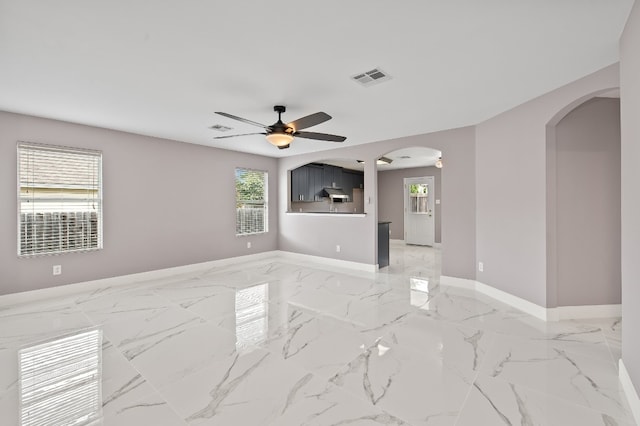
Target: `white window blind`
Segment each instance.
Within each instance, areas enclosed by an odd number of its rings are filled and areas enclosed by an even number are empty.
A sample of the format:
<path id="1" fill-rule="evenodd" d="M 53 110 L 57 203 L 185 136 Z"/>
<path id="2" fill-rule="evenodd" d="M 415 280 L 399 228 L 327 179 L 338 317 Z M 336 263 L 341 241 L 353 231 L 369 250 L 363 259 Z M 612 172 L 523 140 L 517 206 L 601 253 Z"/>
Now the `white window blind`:
<path id="1" fill-rule="evenodd" d="M 24 256 L 90 250 L 102 248 L 102 221 L 101 152 L 95 151 L 19 142 L 18 147 L 18 226 L 18 254 Z"/>
<path id="2" fill-rule="evenodd" d="M 236 194 L 236 235 L 263 233 L 268 231 L 267 198 L 267 172 L 240 168 L 236 168 L 235 172 Z"/>
<path id="3" fill-rule="evenodd" d="M 101 329 L 91 329 L 71 335 L 60 337 L 50 341 L 23 348 L 19 352 L 19 377 L 20 425 L 25 426 L 66 425 L 80 426 L 96 421 L 102 414 L 101 376 L 102 372 L 101 364 L 102 334 Z"/>

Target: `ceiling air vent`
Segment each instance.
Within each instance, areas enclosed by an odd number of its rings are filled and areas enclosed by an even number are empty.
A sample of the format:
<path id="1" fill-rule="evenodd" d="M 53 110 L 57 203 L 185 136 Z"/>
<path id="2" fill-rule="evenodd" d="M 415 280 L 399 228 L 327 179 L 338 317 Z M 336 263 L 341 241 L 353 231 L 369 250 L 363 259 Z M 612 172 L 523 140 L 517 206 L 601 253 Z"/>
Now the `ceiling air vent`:
<path id="1" fill-rule="evenodd" d="M 372 70 L 352 76 L 351 79 L 357 82 L 364 86 L 369 86 L 391 79 L 391 76 L 379 68 L 374 68 Z"/>
<path id="2" fill-rule="evenodd" d="M 226 132 L 233 129 L 230 127 L 225 126 L 223 125 L 218 124 L 214 125 L 209 127 L 209 128 L 216 131 L 222 132 Z"/>

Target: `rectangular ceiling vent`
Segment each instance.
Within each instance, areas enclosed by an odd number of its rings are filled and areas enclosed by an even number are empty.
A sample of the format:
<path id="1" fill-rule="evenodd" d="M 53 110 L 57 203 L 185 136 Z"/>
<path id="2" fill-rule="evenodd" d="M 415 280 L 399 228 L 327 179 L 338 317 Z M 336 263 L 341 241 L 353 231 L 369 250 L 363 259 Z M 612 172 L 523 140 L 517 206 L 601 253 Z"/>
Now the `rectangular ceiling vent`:
<path id="1" fill-rule="evenodd" d="M 218 124 L 214 125 L 209 127 L 209 128 L 216 131 L 222 132 L 226 132 L 233 129 L 230 127 L 225 126 L 223 125 Z"/>
<path id="2" fill-rule="evenodd" d="M 369 86 L 383 82 L 392 79 L 390 75 L 379 68 L 374 68 L 372 70 L 352 76 L 351 79 L 357 82 L 364 86 Z"/>

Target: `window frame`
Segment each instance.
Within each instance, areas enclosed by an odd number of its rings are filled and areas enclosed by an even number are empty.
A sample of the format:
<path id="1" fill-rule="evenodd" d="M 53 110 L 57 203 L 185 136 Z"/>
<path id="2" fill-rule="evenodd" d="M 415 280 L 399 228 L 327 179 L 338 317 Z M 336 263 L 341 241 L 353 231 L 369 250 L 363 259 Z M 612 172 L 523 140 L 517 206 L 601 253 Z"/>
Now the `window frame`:
<path id="1" fill-rule="evenodd" d="M 268 187 L 269 181 L 268 176 L 269 174 L 267 170 L 263 170 L 245 167 L 234 167 L 234 179 L 235 199 L 235 206 L 236 216 L 235 225 L 236 229 L 235 233 L 236 237 L 252 236 L 253 235 L 265 234 L 269 232 L 269 216 Z M 238 171 L 255 172 L 263 173 L 264 179 L 264 190 L 262 202 L 264 213 L 264 229 L 261 231 L 239 233 L 237 232 L 238 226 L 238 205 L 242 200 L 238 198 L 237 184 L 238 175 Z M 255 201 L 253 200 L 243 200 L 248 202 Z"/>
<path id="2" fill-rule="evenodd" d="M 17 198 L 16 213 L 17 227 L 16 231 L 17 239 L 17 256 L 20 258 L 30 258 L 46 256 L 55 256 L 74 253 L 92 252 L 102 250 L 104 245 L 103 221 L 104 216 L 103 199 L 103 152 L 99 150 L 44 143 L 40 143 L 25 141 L 18 141 L 16 145 L 16 188 Z M 97 157 L 97 196 L 95 200 L 99 207 L 97 210 L 97 240 L 96 247 L 84 247 L 76 249 L 58 249 L 54 251 L 39 252 L 31 253 L 22 253 L 21 225 L 22 201 L 21 191 L 22 187 L 21 176 L 21 167 L 20 160 L 22 148 L 28 149 L 43 150 L 89 155 Z"/>

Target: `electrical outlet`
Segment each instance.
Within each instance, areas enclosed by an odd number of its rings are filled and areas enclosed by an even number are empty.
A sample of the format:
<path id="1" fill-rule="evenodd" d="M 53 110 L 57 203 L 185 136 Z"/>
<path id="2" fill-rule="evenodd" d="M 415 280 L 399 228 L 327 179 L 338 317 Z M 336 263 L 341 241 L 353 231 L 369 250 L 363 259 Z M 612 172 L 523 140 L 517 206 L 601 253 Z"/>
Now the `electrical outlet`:
<path id="1" fill-rule="evenodd" d="M 53 275 L 61 275 L 62 273 L 62 269 L 61 265 L 54 265 L 53 268 Z"/>
<path id="2" fill-rule="evenodd" d="M 336 252 L 340 252 L 341 250 L 341 249 L 340 245 L 336 245 Z"/>
<path id="3" fill-rule="evenodd" d="M 483 262 L 478 262 L 478 268 L 479 272 L 483 272 L 484 268 L 484 266 Z"/>
<path id="4" fill-rule="evenodd" d="M 251 242 L 247 242 L 247 248 L 251 248 L 252 244 Z"/>

